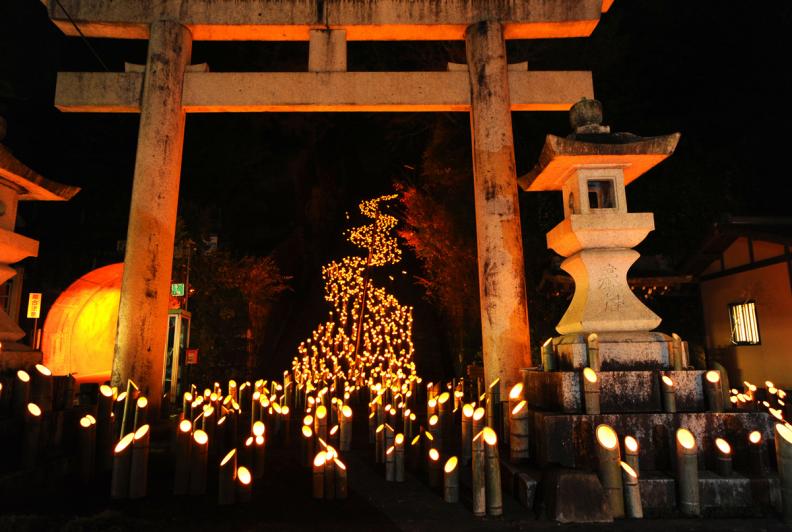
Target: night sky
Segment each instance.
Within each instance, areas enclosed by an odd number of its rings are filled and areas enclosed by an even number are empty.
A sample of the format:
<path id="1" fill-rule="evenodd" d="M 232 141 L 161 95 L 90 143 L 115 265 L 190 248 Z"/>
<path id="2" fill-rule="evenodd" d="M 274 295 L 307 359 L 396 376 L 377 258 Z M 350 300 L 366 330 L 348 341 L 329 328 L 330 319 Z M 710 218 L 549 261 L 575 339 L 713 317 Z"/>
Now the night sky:
<path id="1" fill-rule="evenodd" d="M 528 61 L 532 70 L 592 70 L 596 97 L 604 103 L 605 121 L 615 130 L 649 136 L 680 131 L 683 137 L 675 155 L 627 189 L 631 211 L 655 211 L 657 231 L 641 246 L 642 253 L 663 253 L 676 266 L 695 250 L 711 223 L 723 215 L 791 215 L 786 194 L 790 87 L 789 63 L 786 52 L 792 9 L 787 3 L 647 0 L 617 0 L 590 39 L 509 42 L 509 62 Z M 344 227 L 344 213 L 362 199 L 392 190 L 393 179 L 410 179 L 437 120 L 452 120 L 456 127 L 467 128 L 467 120 L 458 114 L 224 114 L 188 115 L 179 212 L 188 225 L 219 236 L 220 245 L 238 254 L 296 256 L 291 250 L 297 232 L 323 231 L 301 270 L 318 278 L 320 264 L 338 255 L 331 238 Z M 47 19 L 44 7 L 35 0 L 4 0 L 0 5 L 0 112 L 8 118 L 9 132 L 5 143 L 23 161 L 49 179 L 83 187 L 77 198 L 66 204 L 31 203 L 20 207 L 17 231 L 41 241 L 40 258 L 26 260 L 25 291 L 45 291 L 45 308 L 70 282 L 95 267 L 121 260 L 116 243 L 125 238 L 138 120 L 136 115 L 83 115 L 58 113 L 52 105 L 57 70 L 103 70 L 82 40 L 64 37 Z M 193 48 L 193 63 L 207 62 L 213 71 L 299 71 L 307 68 L 307 43 L 196 43 Z M 457 43 L 349 43 L 349 70 L 443 70 L 447 61 L 464 62 L 464 45 Z M 566 113 L 514 113 L 514 127 L 518 173 L 532 168 L 547 133 L 566 135 L 569 131 Z M 144 63 L 145 42 L 90 40 L 109 70 L 122 71 L 124 61 Z M 521 209 L 531 210 L 536 198 L 521 192 Z M 524 228 L 547 231 L 561 217 Z M 321 206 L 319 220 L 305 207 L 312 202 Z M 299 268 L 293 264 L 283 265 L 292 274 Z"/>

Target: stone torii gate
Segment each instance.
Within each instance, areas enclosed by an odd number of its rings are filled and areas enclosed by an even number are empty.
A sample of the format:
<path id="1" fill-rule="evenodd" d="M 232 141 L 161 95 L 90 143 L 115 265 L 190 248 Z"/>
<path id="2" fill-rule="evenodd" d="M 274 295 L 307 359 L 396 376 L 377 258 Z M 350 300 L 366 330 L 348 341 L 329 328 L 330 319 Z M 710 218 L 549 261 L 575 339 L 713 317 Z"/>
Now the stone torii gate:
<path id="1" fill-rule="evenodd" d="M 67 112 L 140 112 L 140 122 L 112 379 L 118 385 L 132 377 L 148 395 L 155 409 L 161 401 L 167 310 L 183 142 L 185 113 L 229 112 L 468 111 L 471 116 L 478 257 L 485 378 L 488 383 L 499 377 L 507 387 L 520 379 L 519 369 L 530 362 L 529 328 L 511 116 L 511 111 L 565 110 L 582 97 L 594 97 L 590 72 L 533 72 L 525 64 L 507 66 L 506 39 L 567 38 L 589 36 L 613 0 L 178 0 L 62 0 L 48 4 L 51 19 L 68 35 L 77 35 L 69 16 L 87 37 L 149 39 L 147 61 L 144 69 L 105 73 L 59 73 L 55 106 Z M 216 73 L 190 67 L 192 40 L 309 41 L 308 73 Z M 462 40 L 466 43 L 467 66 L 442 72 L 347 72 L 347 41 Z"/>

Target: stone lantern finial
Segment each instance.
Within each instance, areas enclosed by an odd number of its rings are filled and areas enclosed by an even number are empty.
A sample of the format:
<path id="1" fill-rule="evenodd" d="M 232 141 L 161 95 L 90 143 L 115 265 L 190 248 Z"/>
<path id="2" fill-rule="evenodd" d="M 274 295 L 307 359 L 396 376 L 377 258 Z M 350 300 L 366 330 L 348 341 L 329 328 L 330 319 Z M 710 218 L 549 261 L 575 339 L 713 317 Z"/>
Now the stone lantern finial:
<path id="1" fill-rule="evenodd" d="M 606 134 L 610 133 L 610 127 L 602 125 L 603 119 L 602 103 L 595 99 L 588 99 L 584 97 L 571 107 L 569 115 L 570 120 L 570 124 L 575 134 Z"/>

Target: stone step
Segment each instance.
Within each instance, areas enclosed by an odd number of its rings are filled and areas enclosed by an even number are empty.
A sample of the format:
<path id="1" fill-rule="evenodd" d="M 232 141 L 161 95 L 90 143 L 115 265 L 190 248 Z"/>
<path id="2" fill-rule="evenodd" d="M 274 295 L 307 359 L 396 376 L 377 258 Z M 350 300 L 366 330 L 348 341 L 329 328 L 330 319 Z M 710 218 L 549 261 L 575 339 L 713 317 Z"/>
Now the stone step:
<path id="1" fill-rule="evenodd" d="M 607 332 L 598 334 L 598 354 L 602 370 L 634 370 L 671 369 L 671 353 L 672 337 L 658 332 Z M 587 333 L 574 333 L 553 338 L 553 344 L 557 357 L 558 368 L 562 370 L 580 369 L 588 365 Z"/>
<path id="2" fill-rule="evenodd" d="M 651 470 L 671 470 L 674 458 L 676 430 L 681 427 L 689 429 L 696 438 L 699 450 L 699 467 L 707 467 L 714 459 L 714 440 L 718 437 L 724 437 L 732 446 L 736 470 L 746 467 L 748 448 L 748 434 L 756 429 L 760 432 L 766 445 L 770 445 L 768 454 L 772 462 L 773 425 L 769 415 L 761 412 L 693 413 L 668 414 L 664 413 L 606 414 L 596 415 L 532 412 L 532 455 L 542 467 L 553 464 L 568 467 L 593 469 L 597 466 L 594 429 L 602 422 L 613 427 L 622 439 L 627 435 L 632 435 L 638 440 L 641 469 Z"/>
<path id="3" fill-rule="evenodd" d="M 606 371 L 598 372 L 600 387 L 600 409 L 602 413 L 663 412 L 660 378 L 666 374 L 674 381 L 676 388 L 676 404 L 678 412 L 699 412 L 706 409 L 703 384 L 703 370 L 670 371 L 648 370 L 644 371 Z M 546 372 L 527 369 L 523 374 L 524 394 L 531 409 L 539 411 L 571 413 L 581 413 L 585 411 L 581 371 L 564 371 Z"/>

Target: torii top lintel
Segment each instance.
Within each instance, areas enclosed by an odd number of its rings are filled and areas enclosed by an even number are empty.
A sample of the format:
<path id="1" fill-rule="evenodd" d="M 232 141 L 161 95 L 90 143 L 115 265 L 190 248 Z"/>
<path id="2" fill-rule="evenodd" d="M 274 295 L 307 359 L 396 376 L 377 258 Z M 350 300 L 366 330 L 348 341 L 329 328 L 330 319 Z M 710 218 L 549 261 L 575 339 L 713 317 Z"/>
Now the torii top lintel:
<path id="1" fill-rule="evenodd" d="M 47 5 L 51 19 L 67 35 L 78 34 L 63 8 L 85 35 L 91 37 L 148 39 L 150 22 L 165 18 L 178 21 L 190 29 L 193 40 L 308 41 L 310 29 L 345 29 L 349 40 L 463 40 L 466 27 L 481 20 L 497 20 L 504 24 L 505 39 L 567 38 L 589 36 L 598 23 L 602 12 L 607 11 L 614 0 L 267 0 L 58 0 L 42 0 Z"/>

